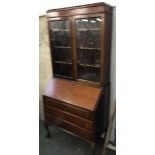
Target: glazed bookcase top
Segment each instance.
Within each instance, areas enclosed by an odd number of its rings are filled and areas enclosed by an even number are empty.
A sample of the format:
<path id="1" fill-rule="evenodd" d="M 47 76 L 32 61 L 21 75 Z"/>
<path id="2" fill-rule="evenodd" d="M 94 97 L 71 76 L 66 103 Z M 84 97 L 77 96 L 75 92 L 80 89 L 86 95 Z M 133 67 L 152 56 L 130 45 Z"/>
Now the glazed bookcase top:
<path id="1" fill-rule="evenodd" d="M 84 5 L 79 6 L 64 8 L 48 10 L 47 12 L 48 20 L 49 36 L 51 53 L 53 66 L 53 73 L 54 77 L 66 79 L 74 81 L 81 83 L 99 87 L 101 87 L 109 83 L 110 65 L 110 57 L 111 35 L 111 18 L 112 6 L 105 3 L 96 3 L 92 4 Z"/>

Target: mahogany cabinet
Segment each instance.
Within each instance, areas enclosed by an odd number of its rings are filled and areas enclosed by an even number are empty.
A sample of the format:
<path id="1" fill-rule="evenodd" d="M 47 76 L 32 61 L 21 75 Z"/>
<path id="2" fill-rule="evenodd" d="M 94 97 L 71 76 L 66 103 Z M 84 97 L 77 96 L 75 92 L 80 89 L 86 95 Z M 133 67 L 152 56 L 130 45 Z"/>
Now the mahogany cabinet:
<path id="1" fill-rule="evenodd" d="M 109 92 L 110 82 L 109 78 L 110 68 L 110 55 L 111 37 L 112 15 L 112 8 L 110 5 L 103 3 L 97 3 L 93 4 L 50 10 L 47 11 L 49 35 L 53 73 L 54 77 L 49 82 L 43 96 L 45 119 L 45 125 L 53 124 L 90 142 L 96 142 L 104 130 L 105 132 L 108 124 L 109 104 Z"/>

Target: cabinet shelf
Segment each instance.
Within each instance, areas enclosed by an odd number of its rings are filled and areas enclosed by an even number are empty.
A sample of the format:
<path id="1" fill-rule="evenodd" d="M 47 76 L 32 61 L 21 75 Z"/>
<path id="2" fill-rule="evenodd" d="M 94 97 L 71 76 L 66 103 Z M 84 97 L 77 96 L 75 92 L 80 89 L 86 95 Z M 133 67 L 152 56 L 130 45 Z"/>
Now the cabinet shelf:
<path id="1" fill-rule="evenodd" d="M 72 77 L 68 76 L 61 75 L 57 74 L 54 75 L 57 77 L 63 78 L 72 79 Z"/>
<path id="2" fill-rule="evenodd" d="M 65 64 L 72 65 L 72 63 L 71 62 L 63 61 L 54 61 L 54 63 Z"/>
<path id="3" fill-rule="evenodd" d="M 99 82 L 93 82 L 95 81 L 81 79 L 79 77 L 78 82 L 83 83 L 87 83 L 91 85 L 98 86 L 99 84 Z"/>
<path id="4" fill-rule="evenodd" d="M 64 32 L 69 32 L 69 29 L 52 29 L 52 31 L 57 32 L 66 31 Z"/>
<path id="5" fill-rule="evenodd" d="M 102 48 L 96 48 L 84 47 L 78 47 L 79 49 L 90 50 L 100 50 Z"/>
<path id="6" fill-rule="evenodd" d="M 85 64 L 79 63 L 78 65 L 87 67 L 91 67 L 100 68 L 100 65 L 96 64 L 98 65 L 95 65 Z"/>
<path id="7" fill-rule="evenodd" d="M 66 48 L 70 49 L 72 47 L 66 46 L 54 46 L 54 48 Z"/>
<path id="8" fill-rule="evenodd" d="M 100 31 L 102 29 L 98 28 L 94 28 L 90 29 L 78 29 L 78 31 Z"/>

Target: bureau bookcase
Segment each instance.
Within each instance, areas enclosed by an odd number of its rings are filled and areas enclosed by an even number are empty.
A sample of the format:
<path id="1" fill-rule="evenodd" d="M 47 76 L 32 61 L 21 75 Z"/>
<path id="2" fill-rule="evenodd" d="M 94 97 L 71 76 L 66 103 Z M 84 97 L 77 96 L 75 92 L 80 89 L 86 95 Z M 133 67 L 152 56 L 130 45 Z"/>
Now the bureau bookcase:
<path id="1" fill-rule="evenodd" d="M 47 12 L 49 36 L 53 71 L 53 77 L 48 83 L 43 95 L 45 119 L 45 126 L 48 132 L 49 137 L 48 125 L 55 125 L 75 135 L 92 143 L 96 143 L 96 142 L 104 131 L 106 131 L 108 123 L 109 108 L 110 76 L 110 56 L 111 38 L 112 16 L 112 8 L 110 5 L 103 3 L 97 3 L 93 4 L 64 8 L 48 10 Z"/>

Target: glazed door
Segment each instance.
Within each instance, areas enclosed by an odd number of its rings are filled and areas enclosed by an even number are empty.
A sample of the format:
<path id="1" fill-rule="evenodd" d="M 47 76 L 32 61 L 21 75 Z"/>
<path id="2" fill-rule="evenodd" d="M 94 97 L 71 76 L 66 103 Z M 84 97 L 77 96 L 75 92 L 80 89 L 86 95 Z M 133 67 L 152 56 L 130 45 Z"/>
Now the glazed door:
<path id="1" fill-rule="evenodd" d="M 104 52 L 102 50 L 103 48 L 101 47 L 102 39 L 101 35 L 103 35 L 103 31 L 102 27 L 103 17 L 100 15 L 82 15 L 80 16 L 76 16 L 74 21 L 75 23 L 75 32 L 76 48 L 77 76 L 77 81 L 92 83 L 101 84 L 102 75 L 101 72 L 102 59 L 101 58 L 102 54 L 100 53 Z"/>
<path id="2" fill-rule="evenodd" d="M 58 18 L 56 19 L 49 19 L 49 23 L 50 37 L 52 53 L 53 63 L 53 72 L 55 77 L 59 77 L 68 79 L 72 79 L 73 77 L 73 70 L 72 52 L 71 35 L 71 20 L 66 18 Z"/>

